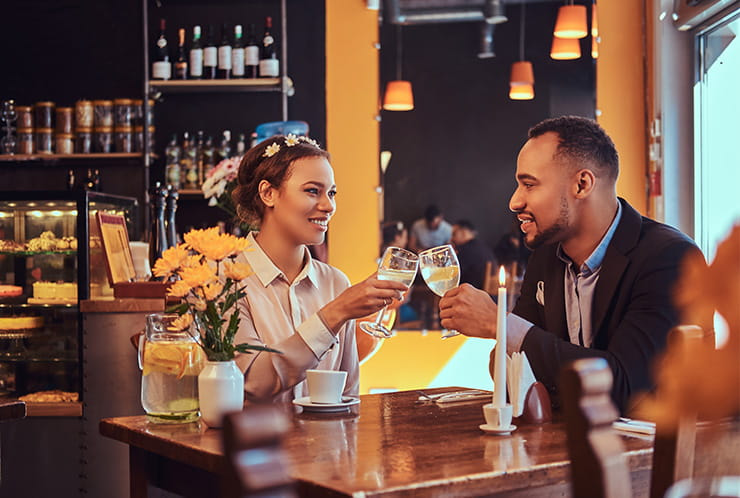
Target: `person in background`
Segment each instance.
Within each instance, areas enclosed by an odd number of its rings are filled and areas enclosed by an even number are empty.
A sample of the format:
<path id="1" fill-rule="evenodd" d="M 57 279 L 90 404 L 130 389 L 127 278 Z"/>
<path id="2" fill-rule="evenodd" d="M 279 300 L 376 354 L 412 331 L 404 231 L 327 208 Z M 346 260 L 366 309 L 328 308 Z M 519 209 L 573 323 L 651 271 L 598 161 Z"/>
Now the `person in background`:
<path id="1" fill-rule="evenodd" d="M 248 402 L 262 401 L 287 402 L 307 395 L 305 378 L 307 369 L 339 370 L 348 372 L 343 395 L 356 396 L 359 390 L 359 370 L 354 320 L 371 314 L 399 299 L 407 287 L 397 282 L 378 280 L 375 275 L 351 287 L 343 272 L 312 258 L 306 246 L 323 243 L 330 220 L 336 210 L 335 196 L 337 192 L 329 154 L 310 139 L 289 135 L 269 138 L 247 152 L 239 167 L 237 186 L 232 194 L 239 216 L 248 223 L 259 226 L 259 233 L 250 232 L 251 247 L 236 259 L 251 266 L 253 274 L 244 279 L 246 297 L 237 304 L 242 318 L 235 342 L 265 345 L 283 353 L 238 354 L 236 362 L 245 375 L 245 393 Z"/>
<path id="2" fill-rule="evenodd" d="M 510 209 L 516 213 L 527 245 L 534 250 L 525 273 L 520 296 L 507 321 L 507 353 L 525 351 L 536 378 L 543 383 L 557 404 L 557 377 L 565 364 L 580 358 L 599 357 L 607 360 L 613 375 L 612 398 L 622 414 L 627 411 L 630 398 L 638 393 L 652 388 L 651 369 L 657 356 L 665 349 L 668 331 L 679 322 L 679 311 L 673 303 L 673 292 L 684 256 L 703 257 L 695 243 L 678 230 L 642 216 L 615 192 L 619 163 L 617 151 L 611 139 L 595 121 L 580 117 L 566 116 L 543 121 L 529 130 L 529 139 L 519 153 L 516 172 L 517 187 L 510 200 Z M 496 338 L 497 307 L 489 295 L 464 284 L 448 292 L 440 302 L 442 325 L 468 336 Z"/>
<path id="3" fill-rule="evenodd" d="M 479 289 L 483 289 L 487 265 L 490 261 L 495 268 L 496 264 L 496 259 L 491 249 L 484 242 L 477 238 L 477 233 L 472 223 L 467 220 L 459 220 L 452 227 L 452 242 L 457 250 L 457 254 L 460 265 L 460 283 L 467 283 Z"/>
<path id="4" fill-rule="evenodd" d="M 382 244 L 380 254 L 381 258 L 385 250 L 389 247 L 393 247 L 406 248 L 408 244 L 408 232 L 403 222 L 401 221 L 391 221 L 383 224 L 381 228 Z"/>
<path id="5" fill-rule="evenodd" d="M 508 269 L 510 274 L 515 275 L 518 279 L 524 274 L 531 252 L 524 241 L 524 235 L 520 228 L 520 223 L 515 214 L 512 219 L 512 229 L 500 237 L 493 250 L 494 255 L 499 265 L 503 265 Z"/>
<path id="6" fill-rule="evenodd" d="M 443 215 L 439 208 L 435 205 L 429 205 L 425 211 L 424 218 L 416 220 L 412 225 L 410 232 L 409 249 L 415 252 L 419 252 L 429 248 L 447 244 L 449 243 L 452 235 L 452 226 L 448 222 L 444 220 Z"/>

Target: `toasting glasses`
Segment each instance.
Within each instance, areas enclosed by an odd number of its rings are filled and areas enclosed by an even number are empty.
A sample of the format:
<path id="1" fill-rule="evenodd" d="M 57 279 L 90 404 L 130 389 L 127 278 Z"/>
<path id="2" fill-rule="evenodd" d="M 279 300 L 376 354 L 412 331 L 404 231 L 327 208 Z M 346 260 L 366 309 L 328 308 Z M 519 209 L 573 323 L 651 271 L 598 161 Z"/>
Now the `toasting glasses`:
<path id="1" fill-rule="evenodd" d="M 449 245 L 444 245 L 425 250 L 419 254 L 420 268 L 422 276 L 430 289 L 436 294 L 441 297 L 448 291 L 458 286 L 460 278 L 460 272 L 459 263 L 454 249 Z M 442 330 L 442 340 L 459 334 L 459 332 L 452 330 Z"/>
<path id="2" fill-rule="evenodd" d="M 394 247 L 388 247 L 385 251 L 380 262 L 378 269 L 377 276 L 379 280 L 393 280 L 402 283 L 407 286 L 410 286 L 416 275 L 419 261 L 419 257 L 415 254 L 402 248 Z M 380 310 L 376 319 L 374 322 L 360 322 L 360 329 L 373 336 L 383 338 L 391 337 L 392 333 L 381 324 L 387 306 Z"/>

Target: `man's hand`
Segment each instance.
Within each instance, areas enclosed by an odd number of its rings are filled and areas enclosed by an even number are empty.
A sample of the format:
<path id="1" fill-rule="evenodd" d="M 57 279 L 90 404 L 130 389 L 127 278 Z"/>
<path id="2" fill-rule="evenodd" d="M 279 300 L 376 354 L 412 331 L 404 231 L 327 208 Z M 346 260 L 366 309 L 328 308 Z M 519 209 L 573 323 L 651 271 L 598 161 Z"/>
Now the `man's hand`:
<path id="1" fill-rule="evenodd" d="M 458 287 L 447 292 L 440 301 L 440 314 L 441 324 L 444 328 L 458 331 L 467 336 L 487 338 L 495 338 L 496 332 L 496 326 L 497 306 L 487 293 L 468 284 L 463 284 Z"/>

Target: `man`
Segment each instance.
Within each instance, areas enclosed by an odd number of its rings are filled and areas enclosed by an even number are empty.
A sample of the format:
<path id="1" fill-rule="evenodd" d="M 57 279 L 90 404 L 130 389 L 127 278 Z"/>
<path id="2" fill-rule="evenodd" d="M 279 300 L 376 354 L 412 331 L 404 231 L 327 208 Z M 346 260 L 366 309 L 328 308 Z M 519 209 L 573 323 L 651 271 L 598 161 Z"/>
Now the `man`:
<path id="1" fill-rule="evenodd" d="M 417 252 L 433 247 L 449 243 L 452 235 L 452 227 L 448 222 L 443 219 L 442 211 L 435 205 L 429 205 L 425 211 L 424 218 L 417 220 L 412 224 L 409 241 L 409 246 L 410 250 Z"/>
<path id="2" fill-rule="evenodd" d="M 461 220 L 452 225 L 452 242 L 455 246 L 460 266 L 460 283 L 467 283 L 479 289 L 483 289 L 487 262 L 491 262 L 493 267 L 495 267 L 495 258 L 491 249 L 483 242 L 477 238 L 477 233 L 472 223 L 467 220 Z"/>
<path id="3" fill-rule="evenodd" d="M 520 297 L 507 322 L 507 352 L 522 351 L 526 353 L 537 379 L 544 383 L 557 405 L 557 378 L 562 366 L 572 360 L 588 357 L 602 357 L 608 361 L 614 377 L 612 396 L 620 411 L 625 412 L 631 395 L 652 388 L 650 373 L 653 360 L 664 349 L 668 330 L 678 322 L 678 314 L 672 302 L 672 289 L 679 273 L 680 262 L 688 252 L 700 252 L 693 241 L 675 229 L 641 216 L 625 200 L 617 198 L 618 155 L 613 143 L 601 127 L 591 120 L 577 117 L 561 117 L 543 121 L 529 131 L 529 139 L 519 153 L 516 172 L 517 188 L 510 200 L 510 209 L 516 213 L 527 245 L 534 250 L 526 271 Z M 448 292 L 440 302 L 442 325 L 471 336 L 496 338 L 496 306 L 486 294 L 464 285 Z"/>

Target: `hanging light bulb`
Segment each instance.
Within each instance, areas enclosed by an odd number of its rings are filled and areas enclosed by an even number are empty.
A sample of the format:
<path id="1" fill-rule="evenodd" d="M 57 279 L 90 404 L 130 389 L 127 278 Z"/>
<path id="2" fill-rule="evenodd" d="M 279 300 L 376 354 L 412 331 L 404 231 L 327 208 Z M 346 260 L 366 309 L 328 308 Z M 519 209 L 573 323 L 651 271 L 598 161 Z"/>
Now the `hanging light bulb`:
<path id="1" fill-rule="evenodd" d="M 387 82 L 382 109 L 390 111 L 408 111 L 414 109 L 414 103 L 412 86 L 410 81 L 403 80 L 401 76 L 402 54 L 401 26 L 398 24 L 396 34 L 397 49 L 396 52 L 396 80 Z"/>
<path id="2" fill-rule="evenodd" d="M 534 90 L 533 85 L 527 84 L 521 85 L 510 85 L 509 98 L 513 100 L 532 100 L 534 97 Z"/>
<path id="3" fill-rule="evenodd" d="M 512 64 L 510 78 L 510 88 L 509 97 L 513 100 L 529 100 L 534 98 L 534 79 L 532 63 L 524 60 L 525 21 L 525 3 L 521 3 L 520 30 L 520 34 L 519 61 Z"/>
<path id="4" fill-rule="evenodd" d="M 556 23 L 554 31 L 554 35 L 560 38 L 568 38 L 579 39 L 584 37 L 588 34 L 587 23 L 587 10 L 585 6 L 581 5 L 573 5 L 571 0 L 571 4 L 562 6 L 559 9 Z"/>
<path id="5" fill-rule="evenodd" d="M 550 55 L 552 59 L 559 60 L 571 60 L 581 58 L 581 48 L 580 40 L 576 39 L 566 39 L 553 36 L 553 38 Z"/>

